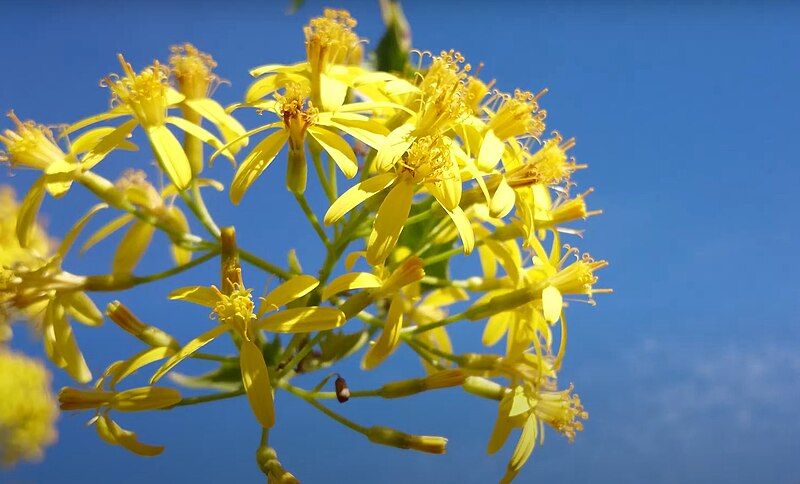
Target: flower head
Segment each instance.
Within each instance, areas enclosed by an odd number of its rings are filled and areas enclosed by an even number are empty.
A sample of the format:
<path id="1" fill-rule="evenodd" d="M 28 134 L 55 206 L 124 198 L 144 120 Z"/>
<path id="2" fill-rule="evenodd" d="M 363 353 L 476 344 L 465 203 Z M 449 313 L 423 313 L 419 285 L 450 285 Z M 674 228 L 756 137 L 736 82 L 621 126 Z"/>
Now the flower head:
<path id="1" fill-rule="evenodd" d="M 132 112 L 139 124 L 145 127 L 163 125 L 166 118 L 169 69 L 157 61 L 137 74 L 120 53 L 118 59 L 123 70 L 123 75 L 112 74 L 103 79 L 102 84 L 110 89 L 112 96 L 112 102 L 123 104 Z"/>
<path id="2" fill-rule="evenodd" d="M 545 142 L 539 150 L 532 154 L 525 153 L 522 164 L 507 171 L 506 179 L 511 188 L 518 188 L 535 184 L 553 185 L 569 178 L 573 172 L 587 166 L 576 164 L 574 158 L 568 158 L 567 152 L 575 146 L 575 138 L 564 140 L 557 132 L 553 137 Z"/>
<path id="3" fill-rule="evenodd" d="M 51 376 L 42 363 L 0 346 L 0 463 L 4 466 L 12 466 L 20 460 L 36 461 L 41 459 L 44 448 L 56 440 L 55 420 L 59 414 L 50 387 Z"/>
<path id="4" fill-rule="evenodd" d="M 276 94 L 275 98 L 278 104 L 278 112 L 283 121 L 285 128 L 289 135 L 289 140 L 290 148 L 297 149 L 302 149 L 306 133 L 309 127 L 313 125 L 318 111 L 308 99 L 308 90 L 297 84 L 289 84 L 285 89 L 283 94 Z"/>
<path id="5" fill-rule="evenodd" d="M 346 10 L 325 9 L 323 16 L 312 19 L 304 29 L 307 59 L 313 73 L 322 73 L 327 71 L 328 67 L 334 64 L 348 64 L 356 57 L 360 57 L 362 51 L 360 46 L 361 40 L 353 30 L 357 23 Z"/>
<path id="6" fill-rule="evenodd" d="M 172 75 L 176 81 L 180 92 L 188 99 L 206 98 L 218 78 L 212 71 L 218 65 L 211 56 L 198 50 L 194 45 L 187 43 L 182 45 L 171 46 L 171 52 L 170 63 Z"/>
<path id="7" fill-rule="evenodd" d="M 15 130 L 7 129 L 0 134 L 0 140 L 5 146 L 5 153 L 0 152 L 0 161 L 6 161 L 12 164 L 44 171 L 52 164 L 64 161 L 66 155 L 57 144 L 50 129 L 42 125 L 39 125 L 32 121 L 21 121 L 12 110 L 7 116 L 11 119 L 15 126 Z"/>
<path id="8" fill-rule="evenodd" d="M 419 87 L 421 92 L 418 105 L 415 135 L 422 136 L 428 134 L 436 134 L 448 129 L 456 122 L 462 119 L 469 112 L 468 101 L 469 95 L 466 84 L 467 74 L 470 69 L 470 64 L 460 67 L 464 62 L 464 58 L 458 51 L 441 51 L 439 56 L 434 58 Z"/>
<path id="9" fill-rule="evenodd" d="M 488 126 L 500 140 L 506 140 L 526 136 L 535 138 L 541 135 L 545 128 L 544 121 L 547 112 L 539 109 L 538 100 L 546 91 L 544 90 L 535 95 L 528 91 L 518 90 L 512 95 L 497 92 L 487 103 L 495 113 L 489 117 Z"/>

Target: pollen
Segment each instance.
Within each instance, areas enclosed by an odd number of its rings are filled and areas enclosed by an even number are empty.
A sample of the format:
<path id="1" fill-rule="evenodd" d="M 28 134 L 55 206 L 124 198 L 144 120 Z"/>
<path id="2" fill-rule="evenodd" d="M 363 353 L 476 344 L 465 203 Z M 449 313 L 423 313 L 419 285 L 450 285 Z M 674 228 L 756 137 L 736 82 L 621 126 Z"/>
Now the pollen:
<path id="1" fill-rule="evenodd" d="M 557 266 L 561 268 L 570 255 L 574 254 L 577 260 L 570 264 L 566 267 L 559 270 L 554 276 L 550 278 L 549 283 L 558 288 L 561 293 L 568 294 L 582 294 L 587 295 L 591 298 L 592 294 L 599 292 L 609 292 L 606 290 L 600 290 L 592 288 L 598 279 L 593 272 L 609 265 L 606 260 L 594 260 L 588 253 L 584 253 L 581 257 L 577 257 L 577 249 L 572 248 L 568 248 L 566 253 Z"/>
<path id="2" fill-rule="evenodd" d="M 163 125 L 166 116 L 167 106 L 167 79 L 169 75 L 169 69 L 157 61 L 137 74 L 125 60 L 123 56 L 119 53 L 118 58 L 124 72 L 124 76 L 112 74 L 102 80 L 101 85 L 109 88 L 112 93 L 112 104 L 120 103 L 128 107 L 141 125 L 145 127 Z"/>
<path id="3" fill-rule="evenodd" d="M 278 103 L 278 111 L 289 134 L 289 142 L 291 148 L 298 149 L 302 147 L 306 132 L 309 127 L 314 124 L 318 111 L 308 99 L 309 91 L 298 84 L 292 83 L 286 87 L 283 95 L 276 93 L 274 97 Z"/>
<path id="4" fill-rule="evenodd" d="M 468 101 L 469 97 L 466 80 L 471 69 L 469 64 L 461 66 L 464 62 L 464 58 L 458 51 L 441 51 L 439 56 L 434 58 L 420 85 L 421 94 L 419 104 L 416 134 L 422 136 L 429 134 L 438 134 L 448 129 L 456 122 L 464 118 L 469 112 Z"/>
<path id="5" fill-rule="evenodd" d="M 537 402 L 534 408 L 534 412 L 536 416 L 553 427 L 556 430 L 561 433 L 571 442 L 573 442 L 577 432 L 583 430 L 583 425 L 581 421 L 588 419 L 588 412 L 585 411 L 578 395 L 573 393 L 573 387 L 571 386 L 565 390 L 552 392 L 546 391 L 538 392 L 537 397 Z"/>
<path id="6" fill-rule="evenodd" d="M 190 99 L 203 98 L 207 96 L 218 78 L 212 71 L 218 65 L 211 56 L 198 50 L 194 45 L 187 43 L 182 45 L 172 46 L 170 60 L 171 72 L 178 85 L 180 92 Z"/>
<path id="7" fill-rule="evenodd" d="M 6 161 L 14 165 L 18 165 L 33 169 L 44 170 L 53 163 L 61 161 L 65 158 L 65 154 L 58 146 L 49 129 L 32 121 L 21 121 L 12 110 L 7 115 L 15 125 L 15 130 L 7 129 L 0 134 L 0 140 L 5 146 L 6 153 L 0 152 L 0 161 Z"/>
<path id="8" fill-rule="evenodd" d="M 434 182 L 449 179 L 454 179 L 458 174 L 453 172 L 450 160 L 451 155 L 449 139 L 442 136 L 425 136 L 415 140 L 400 162 L 397 167 L 400 172 L 409 174 L 418 183 Z"/>
<path id="9" fill-rule="evenodd" d="M 568 156 L 568 151 L 574 147 L 576 143 L 574 138 L 565 140 L 556 132 L 552 138 L 546 141 L 542 147 L 533 154 L 527 155 L 524 163 L 506 174 L 509 185 L 515 188 L 537 184 L 553 185 L 569 178 L 575 170 L 586 168 L 586 164 L 577 164 L 574 158 Z"/>
<path id="10" fill-rule="evenodd" d="M 220 322 L 227 325 L 241 334 L 244 334 L 251 320 L 255 318 L 254 311 L 254 304 L 251 294 L 251 290 L 243 288 L 239 285 L 235 285 L 230 295 L 224 294 L 218 290 L 219 302 L 214 306 L 213 310 Z"/>
<path id="11" fill-rule="evenodd" d="M 494 113 L 488 121 L 488 125 L 500 139 L 505 140 L 522 137 L 529 138 L 538 138 L 544 131 L 545 127 L 544 120 L 547 112 L 539 109 L 538 100 L 547 90 L 541 91 L 535 95 L 528 91 L 516 90 L 513 95 L 497 92 L 487 101 L 487 105 Z"/>
<path id="12" fill-rule="evenodd" d="M 325 72 L 330 65 L 337 64 L 350 64 L 354 57 L 360 57 L 362 50 L 360 45 L 362 41 L 353 30 L 357 23 L 346 10 L 326 9 L 322 17 L 313 18 L 304 29 L 307 58 L 312 71 L 316 73 Z"/>

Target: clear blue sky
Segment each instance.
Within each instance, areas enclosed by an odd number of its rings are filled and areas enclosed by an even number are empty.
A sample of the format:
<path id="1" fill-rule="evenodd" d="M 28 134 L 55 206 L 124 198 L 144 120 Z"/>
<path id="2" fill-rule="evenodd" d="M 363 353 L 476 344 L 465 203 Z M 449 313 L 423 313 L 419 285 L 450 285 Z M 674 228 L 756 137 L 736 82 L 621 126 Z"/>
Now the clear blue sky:
<path id="1" fill-rule="evenodd" d="M 797 198 L 800 152 L 800 9 L 797 4 L 733 5 L 707 2 L 704 6 L 629 3 L 407 2 L 406 9 L 418 49 L 460 49 L 471 63 L 486 62 L 485 72 L 505 90 L 551 88 L 544 100 L 550 126 L 579 141 L 574 155 L 591 167 L 577 176 L 581 187 L 597 187 L 589 202 L 607 213 L 586 223 L 587 235 L 578 245 L 612 262 L 602 274 L 602 285 L 616 290 L 594 308 L 572 307 L 569 352 L 563 379 L 574 383 L 592 416 L 573 446 L 551 431 L 522 474 L 519 482 L 796 482 L 800 477 L 800 420 L 800 357 Z M 323 6 L 314 0 L 293 16 L 284 15 L 286 2 L 138 2 L 27 5 L 8 3 L 2 5 L 0 107 L 46 123 L 68 122 L 104 109 L 108 94 L 96 84 L 103 75 L 117 70 L 115 54 L 122 51 L 138 68 L 156 57 L 166 60 L 169 45 L 189 40 L 218 59 L 220 74 L 234 84 L 218 91 L 223 103 L 238 100 L 248 82 L 247 68 L 267 62 L 290 62 L 303 57 L 301 26 Z M 358 421 L 450 437 L 446 456 L 429 456 L 374 446 L 285 394 L 278 395 L 278 424 L 270 436 L 284 464 L 306 482 L 492 482 L 501 475 L 511 448 L 492 458 L 483 453 L 496 411 L 492 403 L 447 391 L 402 401 L 352 401 L 340 409 Z M 63 415 L 59 422 L 60 440 L 41 465 L 21 465 L 0 482 L 179 482 L 190 477 L 197 482 L 242 482 L 260 479 L 253 457 L 259 434 L 244 400 L 120 419 L 147 441 L 166 444 L 164 455 L 149 461 L 102 444 L 80 415 Z M 296 246 L 307 268 L 319 263 L 314 237 L 283 187 L 280 169 L 256 183 L 235 215 L 229 211 L 224 194 L 212 199 L 220 221 L 238 225 L 242 244 L 272 255 Z M 184 341 L 209 325 L 204 311 L 165 302 L 167 284 L 127 291 L 121 298 L 146 320 L 159 323 Z M 110 323 L 100 330 L 78 327 L 78 338 L 96 371 L 132 344 Z M 51 230 L 60 235 L 91 202 L 82 190 L 73 190 L 62 202 L 45 204 Z M 345 365 L 352 386 L 366 387 L 396 378 L 417 363 L 412 355 L 401 351 L 378 370 L 365 376 Z M 382 30 L 376 2 L 341 1 L 360 20 L 359 33 L 376 43 Z M 88 255 L 71 260 L 69 270 L 95 273 L 109 267 L 113 244 L 104 244 Z M 481 328 L 465 324 L 455 337 L 457 349 L 475 348 Z M 180 276 L 178 284 L 208 283 L 216 277 L 208 266 Z M 154 249 L 140 269 L 149 273 L 169 265 L 165 250 Z M 14 344 L 39 355 L 42 349 L 22 331 Z M 22 189 L 33 179 L 28 172 L 1 179 Z M 221 162 L 211 173 L 229 181 L 230 169 Z M 103 163 L 102 172 L 113 176 L 119 166 Z M 251 271 L 249 281 L 258 288 L 264 281 Z M 56 374 L 56 386 L 69 383 L 63 374 Z M 184 365 L 181 371 L 202 371 L 205 367 Z"/>

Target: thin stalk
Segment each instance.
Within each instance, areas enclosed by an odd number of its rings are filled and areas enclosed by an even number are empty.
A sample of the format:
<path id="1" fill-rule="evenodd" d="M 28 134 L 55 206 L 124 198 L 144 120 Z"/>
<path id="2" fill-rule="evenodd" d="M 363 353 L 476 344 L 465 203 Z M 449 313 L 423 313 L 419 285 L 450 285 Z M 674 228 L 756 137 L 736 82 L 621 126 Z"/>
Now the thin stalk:
<path id="1" fill-rule="evenodd" d="M 187 406 L 205 403 L 227 399 L 234 398 L 245 394 L 245 389 L 238 389 L 232 391 L 212 394 L 193 397 L 188 397 L 184 398 L 179 402 L 171 407 L 166 409 L 177 407 Z"/>
<path id="2" fill-rule="evenodd" d="M 339 423 L 353 430 L 366 436 L 368 432 L 368 428 L 358 424 L 331 410 L 317 401 L 315 399 L 304 394 L 304 392 L 300 392 L 295 387 L 287 386 L 285 390 L 303 400 L 313 406 L 318 410 Z"/>
<path id="3" fill-rule="evenodd" d="M 295 198 L 320 239 L 326 247 L 330 245 L 330 241 L 327 236 L 317 217 L 311 208 L 304 194 L 294 194 Z"/>

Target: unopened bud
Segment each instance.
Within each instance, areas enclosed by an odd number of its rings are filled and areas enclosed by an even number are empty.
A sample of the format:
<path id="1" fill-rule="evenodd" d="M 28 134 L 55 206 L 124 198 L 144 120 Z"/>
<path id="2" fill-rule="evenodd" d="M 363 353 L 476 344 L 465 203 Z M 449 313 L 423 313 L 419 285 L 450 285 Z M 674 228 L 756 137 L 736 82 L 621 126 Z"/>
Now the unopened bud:
<path id="1" fill-rule="evenodd" d="M 447 439 L 439 436 L 420 436 L 407 434 L 387 427 L 379 426 L 372 426 L 367 431 L 367 436 L 369 440 L 375 443 L 405 449 L 410 449 L 435 454 L 444 454 L 446 450 Z"/>
<path id="2" fill-rule="evenodd" d="M 299 260 L 295 249 L 291 249 L 288 254 L 287 258 L 288 260 L 288 264 L 290 271 L 294 274 L 303 274 L 303 270 Z"/>
<path id="3" fill-rule="evenodd" d="M 379 396 L 386 398 L 398 398 L 423 392 L 428 390 L 446 388 L 461 385 L 466 377 L 466 374 L 460 369 L 451 369 L 437 372 L 426 377 L 395 382 L 384 385 L 378 391 Z"/>
<path id="4" fill-rule="evenodd" d="M 348 401 L 350 397 L 350 391 L 348 387 L 345 379 L 340 376 L 337 376 L 335 383 L 336 396 L 339 403 L 344 403 Z"/>
<path id="5" fill-rule="evenodd" d="M 509 292 L 505 294 L 493 297 L 487 302 L 474 306 L 465 312 L 465 317 L 473 321 L 489 317 L 498 313 L 515 309 L 536 299 L 541 298 L 541 294 L 543 287 L 535 286 L 537 287 L 526 287 Z"/>
<path id="6" fill-rule="evenodd" d="M 506 392 L 506 388 L 495 382 L 481 377 L 471 376 L 466 378 L 462 386 L 467 392 L 481 397 L 501 401 Z"/>
<path id="7" fill-rule="evenodd" d="M 268 484 L 299 484 L 299 480 L 293 475 L 282 467 L 282 465 L 278 459 L 276 451 L 270 447 L 263 446 L 258 448 L 256 455 L 257 462 L 261 470 L 268 478 Z"/>
<path id="8" fill-rule="evenodd" d="M 235 230 L 235 227 L 224 227 L 221 231 L 220 241 L 221 245 L 221 286 L 223 294 L 231 294 L 235 286 L 244 287 L 242 276 Z"/>
<path id="9" fill-rule="evenodd" d="M 170 347 L 176 349 L 180 348 L 179 344 L 171 335 L 156 327 L 147 325 L 141 321 L 125 306 L 119 301 L 112 301 L 107 307 L 106 313 L 111 320 L 124 330 L 146 344 L 153 347 Z"/>

